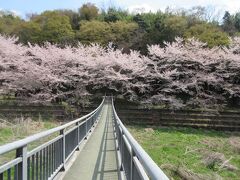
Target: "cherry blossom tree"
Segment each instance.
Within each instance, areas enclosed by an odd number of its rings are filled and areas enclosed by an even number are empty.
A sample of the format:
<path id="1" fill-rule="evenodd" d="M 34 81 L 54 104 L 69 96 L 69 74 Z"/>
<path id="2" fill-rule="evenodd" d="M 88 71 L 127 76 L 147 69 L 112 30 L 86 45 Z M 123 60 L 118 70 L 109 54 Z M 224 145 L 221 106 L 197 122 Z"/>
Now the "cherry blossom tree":
<path id="1" fill-rule="evenodd" d="M 167 100 L 172 104 L 173 99 L 175 98 L 179 105 L 188 105 L 191 107 L 197 107 L 227 105 L 239 105 L 240 99 L 240 81 L 239 77 L 240 69 L 240 57 L 238 53 L 240 43 L 239 39 L 233 39 L 230 48 L 221 47 L 211 48 L 213 49 L 206 48 L 206 45 L 194 39 L 190 39 L 185 42 L 182 38 L 177 38 L 175 42 L 171 44 L 167 43 L 165 48 L 161 48 L 157 45 L 149 47 L 149 52 L 152 57 L 150 58 L 156 61 L 154 67 L 158 67 L 156 71 L 161 72 L 166 72 L 167 78 L 170 82 L 158 92 L 161 96 L 170 98 Z M 162 101 L 162 97 L 156 99 Z M 179 99 L 182 102 L 179 104 Z"/>
<path id="2" fill-rule="evenodd" d="M 186 107 L 208 107 L 231 106 L 239 106 L 240 98 L 240 42 L 239 38 L 232 39 L 232 43 L 229 48 L 223 47 L 218 47 L 211 49 L 207 48 L 205 44 L 194 39 L 185 40 L 178 38 L 172 44 L 166 43 L 164 49 L 158 45 L 153 45 L 148 47 L 149 55 L 145 57 L 136 51 L 132 51 L 128 54 L 123 53 L 118 49 L 114 49 L 110 43 L 108 47 L 102 47 L 97 44 L 93 44 L 86 46 L 80 44 L 76 47 L 72 47 L 68 46 L 63 48 L 47 43 L 42 47 L 35 45 L 24 46 L 16 43 L 18 38 L 12 38 L 0 36 L 0 94 L 26 98 L 32 102 L 48 102 L 67 101 L 70 103 L 79 103 L 91 95 L 98 93 L 112 92 L 115 95 L 121 95 L 131 101 L 136 101 L 148 105 L 154 104 L 177 108 Z"/>

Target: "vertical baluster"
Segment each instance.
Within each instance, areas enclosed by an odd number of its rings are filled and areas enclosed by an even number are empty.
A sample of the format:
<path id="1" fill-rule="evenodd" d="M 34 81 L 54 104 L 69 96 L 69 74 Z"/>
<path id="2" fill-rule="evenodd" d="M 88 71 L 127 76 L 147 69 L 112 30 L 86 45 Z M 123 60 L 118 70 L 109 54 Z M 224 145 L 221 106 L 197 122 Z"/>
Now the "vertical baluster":
<path id="1" fill-rule="evenodd" d="M 28 161 L 27 169 L 27 173 L 28 175 L 27 179 L 30 180 L 30 178 L 31 166 L 30 168 L 31 163 L 30 156 L 27 161 Z"/>
<path id="2" fill-rule="evenodd" d="M 58 151 L 57 146 L 57 142 L 58 142 L 57 140 L 54 144 L 54 160 L 55 158 L 54 163 L 54 168 L 56 171 L 57 167 L 57 149 Z"/>
<path id="3" fill-rule="evenodd" d="M 44 148 L 43 151 L 43 179 L 46 180 L 46 148 Z"/>
<path id="4" fill-rule="evenodd" d="M 46 168 L 45 177 L 46 180 L 48 179 L 48 167 L 49 169 L 48 164 L 48 145 L 45 150 L 46 161 L 45 162 L 46 167 L 44 168 Z"/>
<path id="5" fill-rule="evenodd" d="M 15 165 L 14 168 L 14 180 L 18 180 L 18 165 Z"/>
<path id="6" fill-rule="evenodd" d="M 42 155 L 43 151 L 42 149 L 40 152 L 40 180 L 44 179 L 43 178 L 42 176 L 43 174 L 42 170 L 43 168 L 43 162 L 42 157 L 43 159 Z"/>
<path id="7" fill-rule="evenodd" d="M 47 149 L 49 149 L 47 145 L 46 150 L 46 179 L 48 179 L 49 167 L 49 150 Z"/>
<path id="8" fill-rule="evenodd" d="M 62 156 L 62 139 L 60 139 L 59 144 L 59 151 L 60 149 L 59 154 L 59 163 L 61 166 L 62 162 L 62 158 L 61 160 Z"/>
<path id="9" fill-rule="evenodd" d="M 54 173 L 55 169 L 54 164 L 55 166 L 55 158 L 54 154 L 55 156 L 54 151 L 54 146 L 55 142 L 53 143 L 52 144 L 52 173 Z"/>
<path id="10" fill-rule="evenodd" d="M 52 162 L 52 146 L 50 143 L 49 148 L 49 152 L 50 156 L 49 154 L 50 158 L 49 163 L 50 168 L 49 177 L 51 177 L 53 171 Z"/>
<path id="11" fill-rule="evenodd" d="M 48 177 L 50 177 L 52 172 L 51 161 L 52 157 L 51 156 L 51 145 L 47 146 L 49 147 L 49 152 L 48 150 L 49 158 L 49 168 Z"/>
<path id="12" fill-rule="evenodd" d="M 46 164 L 45 157 L 45 148 L 43 148 L 42 152 L 43 158 L 42 156 L 43 160 L 42 158 L 43 164 L 43 168 L 42 166 L 43 170 L 42 179 L 45 180 L 45 172 L 46 166 L 45 162 Z"/>
<path id="13" fill-rule="evenodd" d="M 8 180 L 9 180 L 13 179 L 11 177 L 11 169 L 10 167 L 7 171 L 7 176 Z M 0 177 L 0 179 L 1 179 L 1 178 Z"/>
<path id="14" fill-rule="evenodd" d="M 48 152 L 47 150 L 48 158 L 48 162 L 47 160 L 48 164 L 48 170 L 47 177 L 49 178 L 51 170 L 50 162 L 51 158 L 50 153 L 50 145 L 48 145 Z"/>
<path id="15" fill-rule="evenodd" d="M 62 156 L 63 158 L 62 152 L 63 148 L 62 147 L 62 139 L 60 139 L 59 146 L 59 151 L 60 149 L 59 154 L 59 162 L 61 166 L 62 164 Z"/>
<path id="16" fill-rule="evenodd" d="M 64 153 L 65 155 L 64 155 L 66 159 L 66 156 L 68 154 L 69 148 L 69 144 L 70 146 L 69 141 L 69 134 L 65 136 L 65 143 L 64 147 L 65 151 Z M 65 162 L 65 159 L 64 160 Z"/>
<path id="17" fill-rule="evenodd" d="M 34 180 L 35 178 L 34 169 L 35 171 L 35 155 L 32 155 L 32 165 L 31 163 L 32 167 L 31 166 L 32 175 L 31 180 Z"/>
<path id="18" fill-rule="evenodd" d="M 61 149 L 62 153 L 62 162 L 63 166 L 61 170 L 64 171 L 65 171 L 65 149 L 66 151 L 65 147 L 66 149 L 65 142 L 65 137 L 66 139 L 65 133 L 65 129 L 64 129 L 60 131 L 60 134 L 63 135 L 62 140 L 62 145 Z"/>
<path id="19" fill-rule="evenodd" d="M 52 168 L 51 167 L 52 171 L 52 175 L 54 171 L 54 151 L 53 144 L 55 143 L 52 143 L 51 146 L 52 152 L 51 150 L 52 156 L 52 162 L 51 166 Z"/>
<path id="20" fill-rule="evenodd" d="M 39 176 L 39 154 L 37 151 L 36 156 L 36 180 L 40 179 L 38 178 Z"/>
<path id="21" fill-rule="evenodd" d="M 134 165 L 133 158 L 135 154 L 134 153 L 132 148 L 131 147 L 131 152 L 130 153 L 131 159 L 130 164 L 131 162 L 130 166 L 130 170 L 131 168 L 130 173 L 131 171 L 130 175 L 130 179 L 133 180 L 133 170 L 134 166 L 133 168 Z"/>
<path id="22" fill-rule="evenodd" d="M 54 159 L 55 157 L 54 162 L 54 168 L 56 171 L 57 167 L 57 152 L 58 148 L 57 147 L 57 142 L 58 142 L 57 140 L 54 144 Z"/>
<path id="23" fill-rule="evenodd" d="M 56 144 L 56 157 L 57 155 L 56 164 L 56 168 L 60 167 L 59 166 L 59 148 L 60 150 L 59 139 Z"/>
<path id="24" fill-rule="evenodd" d="M 57 156 L 56 161 L 56 168 L 58 168 L 59 164 L 59 139 L 56 144 L 56 158 Z"/>

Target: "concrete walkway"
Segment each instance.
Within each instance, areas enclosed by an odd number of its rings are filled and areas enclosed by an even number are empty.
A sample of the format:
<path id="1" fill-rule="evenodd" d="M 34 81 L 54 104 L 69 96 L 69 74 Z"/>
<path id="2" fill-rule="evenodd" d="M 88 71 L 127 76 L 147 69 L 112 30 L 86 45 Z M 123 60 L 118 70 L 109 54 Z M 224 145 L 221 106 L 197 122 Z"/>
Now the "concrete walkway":
<path id="1" fill-rule="evenodd" d="M 115 142 L 113 129 L 112 110 L 110 104 L 104 104 L 103 111 L 101 117 L 95 129 L 87 142 L 81 151 L 79 155 L 73 164 L 67 172 L 63 179 L 66 180 L 119 180 L 119 174 L 117 164 L 117 158 Z"/>

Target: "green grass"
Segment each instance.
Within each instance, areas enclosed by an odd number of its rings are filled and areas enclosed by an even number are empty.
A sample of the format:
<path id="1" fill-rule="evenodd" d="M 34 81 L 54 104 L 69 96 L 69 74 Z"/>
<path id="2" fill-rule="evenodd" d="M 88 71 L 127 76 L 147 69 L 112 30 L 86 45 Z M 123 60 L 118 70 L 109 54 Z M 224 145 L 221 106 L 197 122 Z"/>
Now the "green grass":
<path id="1" fill-rule="evenodd" d="M 236 136 L 240 139 L 239 133 L 231 134 L 233 133 L 220 132 L 212 130 L 204 130 L 188 128 L 160 128 L 154 127 L 148 128 L 140 126 L 128 126 L 128 128 L 133 135 L 136 139 L 143 147 L 146 151 L 153 159 L 166 173 L 170 177 L 174 179 L 183 179 L 175 170 L 181 168 L 189 172 L 211 179 L 215 179 L 218 175 L 227 180 L 232 179 L 239 179 L 240 175 L 240 153 L 236 151 L 235 147 L 232 147 L 229 141 L 229 137 Z M 234 166 L 238 168 L 238 170 L 231 171 L 224 168 L 220 168 L 221 164 L 215 164 L 211 167 L 207 167 L 203 162 L 204 156 L 209 153 L 214 153 L 212 152 L 216 152 L 224 154 L 226 160 L 230 159 L 229 163 Z"/>

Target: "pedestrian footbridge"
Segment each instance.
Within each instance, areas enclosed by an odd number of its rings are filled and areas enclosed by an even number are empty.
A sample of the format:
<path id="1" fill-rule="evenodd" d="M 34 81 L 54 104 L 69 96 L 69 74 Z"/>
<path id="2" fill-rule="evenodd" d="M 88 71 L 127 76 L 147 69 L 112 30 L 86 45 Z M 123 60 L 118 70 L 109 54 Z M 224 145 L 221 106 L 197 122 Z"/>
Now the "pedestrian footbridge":
<path id="1" fill-rule="evenodd" d="M 0 155 L 13 152 L 15 153 L 15 157 L 10 161 L 0 165 L 0 180 L 50 180 L 54 179 L 58 180 L 119 180 L 139 180 L 143 179 L 160 180 L 167 180 L 168 178 L 131 135 L 119 118 L 114 107 L 113 98 L 108 96 L 103 98 L 102 103 L 92 112 L 80 118 L 63 125 L 34 135 L 12 143 L 0 146 Z M 48 139 L 42 143 L 39 143 L 41 139 Z M 32 150 L 32 144 L 38 144 Z"/>

